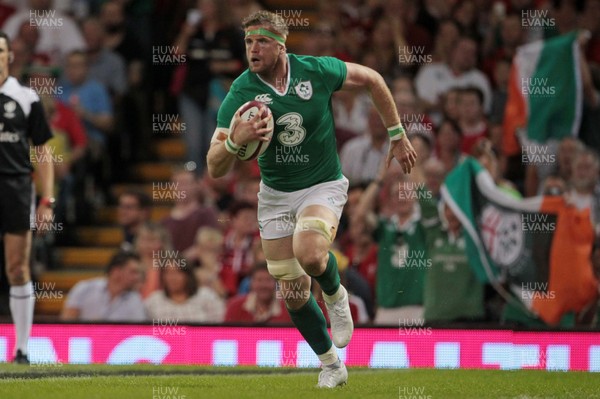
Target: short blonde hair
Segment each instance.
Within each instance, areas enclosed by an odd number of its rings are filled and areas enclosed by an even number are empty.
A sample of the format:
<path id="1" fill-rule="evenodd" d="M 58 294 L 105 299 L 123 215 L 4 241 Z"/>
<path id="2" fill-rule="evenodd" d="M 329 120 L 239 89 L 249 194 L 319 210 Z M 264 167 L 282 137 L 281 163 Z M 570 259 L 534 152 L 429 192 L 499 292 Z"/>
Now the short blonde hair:
<path id="1" fill-rule="evenodd" d="M 278 34 L 284 37 L 284 40 L 289 35 L 289 30 L 286 22 L 282 16 L 265 10 L 261 10 L 253 13 L 248 16 L 242 21 L 242 25 L 244 29 L 256 25 L 263 26 L 265 25 L 269 27 Z"/>

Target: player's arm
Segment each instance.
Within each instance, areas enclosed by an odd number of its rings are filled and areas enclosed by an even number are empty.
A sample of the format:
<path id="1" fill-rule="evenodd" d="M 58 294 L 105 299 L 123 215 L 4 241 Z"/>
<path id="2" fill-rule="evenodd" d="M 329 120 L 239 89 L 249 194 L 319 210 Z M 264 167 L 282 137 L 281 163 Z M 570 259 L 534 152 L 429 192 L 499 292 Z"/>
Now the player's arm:
<path id="1" fill-rule="evenodd" d="M 40 179 L 41 193 L 42 198 L 53 198 L 54 178 L 54 165 L 52 159 L 52 155 L 48 144 L 44 144 L 40 146 L 42 155 L 37 165 L 36 172 Z"/>
<path id="2" fill-rule="evenodd" d="M 347 72 L 345 80 L 341 90 L 366 90 L 368 93 L 390 135 L 391 141 L 390 149 L 388 153 L 387 161 L 388 167 L 393 157 L 397 159 L 405 173 L 409 174 L 416 161 L 416 153 L 413 148 L 403 129 L 392 95 L 383 78 L 379 73 L 372 69 L 358 64 L 350 63 L 346 63 Z"/>
<path id="3" fill-rule="evenodd" d="M 247 121 L 241 121 L 239 114 L 234 115 L 235 121 L 230 132 L 222 128 L 217 128 L 214 133 L 210 148 L 207 155 L 207 164 L 210 177 L 217 178 L 225 176 L 232 168 L 236 157 L 237 151 L 243 145 L 255 140 L 266 141 L 271 140 L 264 135 L 271 131 L 267 128 L 267 124 L 272 115 L 264 119 L 259 119 L 260 112 L 251 119 Z"/>
<path id="4" fill-rule="evenodd" d="M 381 187 L 384 185 L 384 180 L 386 171 L 385 164 L 382 164 L 375 179 L 371 181 L 361 196 L 358 203 L 354 208 L 351 220 L 361 221 L 369 224 L 369 216 L 374 210 Z M 370 226 L 374 228 L 376 226 Z"/>
<path id="5" fill-rule="evenodd" d="M 39 182 L 41 199 L 36 209 L 36 224 L 37 234 L 45 234 L 49 229 L 48 225 L 53 219 L 53 213 L 52 202 L 54 197 L 53 193 L 54 189 L 54 164 L 52 154 L 48 144 L 36 145 L 36 152 L 41 155 L 35 164 L 35 168 L 36 178 Z"/>

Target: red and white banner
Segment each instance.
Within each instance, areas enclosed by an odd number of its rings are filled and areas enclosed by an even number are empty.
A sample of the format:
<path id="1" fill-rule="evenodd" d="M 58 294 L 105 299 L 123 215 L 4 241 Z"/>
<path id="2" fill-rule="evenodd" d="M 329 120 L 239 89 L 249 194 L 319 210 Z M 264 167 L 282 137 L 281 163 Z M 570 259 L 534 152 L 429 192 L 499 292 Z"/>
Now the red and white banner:
<path id="1" fill-rule="evenodd" d="M 34 325 L 29 345 L 30 360 L 37 363 L 110 364 L 132 364 L 137 363 L 215 365 L 227 366 L 244 365 L 306 367 L 317 367 L 319 362 L 299 333 L 294 328 L 266 328 L 177 326 L 174 322 L 164 325 Z M 447 368 L 572 370 L 600 372 L 600 333 L 562 332 L 515 332 L 507 330 L 439 330 L 419 326 L 394 329 L 356 329 L 351 343 L 339 353 L 348 366 L 395 368 Z M 12 360 L 14 340 L 13 325 L 0 324 L 0 361 Z"/>

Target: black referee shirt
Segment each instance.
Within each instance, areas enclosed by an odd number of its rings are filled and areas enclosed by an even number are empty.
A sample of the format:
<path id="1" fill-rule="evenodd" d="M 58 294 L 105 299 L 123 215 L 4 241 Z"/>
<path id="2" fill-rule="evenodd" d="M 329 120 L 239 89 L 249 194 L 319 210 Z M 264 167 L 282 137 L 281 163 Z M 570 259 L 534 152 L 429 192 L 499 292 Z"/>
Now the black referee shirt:
<path id="1" fill-rule="evenodd" d="M 0 174 L 20 175 L 31 173 L 33 169 L 30 159 L 30 142 L 36 146 L 44 144 L 52 135 L 44 114 L 41 102 L 37 94 L 31 89 L 22 85 L 13 77 L 8 77 L 4 84 L 0 88 Z"/>

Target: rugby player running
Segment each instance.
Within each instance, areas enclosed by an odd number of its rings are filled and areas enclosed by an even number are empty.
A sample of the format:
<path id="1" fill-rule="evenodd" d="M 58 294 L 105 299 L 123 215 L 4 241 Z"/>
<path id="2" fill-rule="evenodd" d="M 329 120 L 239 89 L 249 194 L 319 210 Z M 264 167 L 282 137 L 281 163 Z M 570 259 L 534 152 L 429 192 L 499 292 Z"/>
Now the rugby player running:
<path id="1" fill-rule="evenodd" d="M 257 100 L 270 107 L 275 127 L 270 145 L 258 160 L 261 171 L 258 212 L 259 229 L 269 271 L 278 280 L 278 286 L 294 324 L 322 363 L 317 386 L 331 388 L 347 383 L 348 374 L 345 366 L 338 357 L 335 347 L 342 348 L 348 345 L 354 330 L 346 289 L 341 285 L 335 256 L 329 250 L 334 239 L 343 207 L 347 199 L 348 180 L 343 176 L 337 152 L 331 98 L 336 90 L 367 90 L 389 133 L 391 142 L 387 160 L 388 166 L 394 157 L 408 174 L 416 162 L 416 154 L 404 131 L 391 94 L 381 75 L 368 67 L 344 62 L 332 57 L 301 56 L 287 53 L 285 43 L 289 30 L 282 16 L 259 10 L 243 20 L 246 52 L 249 68 L 235 80 L 219 110 L 216 128 L 207 157 L 208 171 L 213 178 L 222 177 L 233 167 L 239 147 L 254 140 L 268 141 L 268 118 L 260 119 L 258 115 L 248 121 L 242 121 L 236 112 L 246 101 Z M 328 334 L 326 320 L 310 291 L 311 276 L 320 284 L 331 323 L 332 340 Z M 230 123 L 234 117 L 231 132 Z"/>

